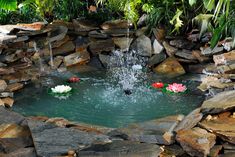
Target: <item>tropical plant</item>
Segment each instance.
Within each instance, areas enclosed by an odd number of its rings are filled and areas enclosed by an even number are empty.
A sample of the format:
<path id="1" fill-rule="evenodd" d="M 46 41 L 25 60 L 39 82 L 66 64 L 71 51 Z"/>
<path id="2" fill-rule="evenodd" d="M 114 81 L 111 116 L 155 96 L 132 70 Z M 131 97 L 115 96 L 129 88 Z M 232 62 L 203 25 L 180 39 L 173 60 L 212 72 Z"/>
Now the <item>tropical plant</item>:
<path id="1" fill-rule="evenodd" d="M 58 5 L 58 0 L 26 0 L 22 2 L 19 6 L 20 7 L 27 6 L 27 5 L 33 8 L 39 13 L 41 17 L 46 19 L 47 20 L 52 21 L 54 17 L 53 12 L 53 11 L 55 7 L 57 3 Z"/>
<path id="2" fill-rule="evenodd" d="M 142 1 L 143 0 L 96 0 L 96 4 L 99 5 L 103 5 L 107 6 L 107 8 L 117 13 L 118 14 L 122 13 L 126 19 L 131 21 L 135 26 L 135 28 L 137 28 L 136 23 L 138 21 L 139 17 L 139 9 L 141 9 Z"/>
<path id="3" fill-rule="evenodd" d="M 4 10 L 16 10 L 17 6 L 17 0 L 0 0 L 0 8 Z"/>

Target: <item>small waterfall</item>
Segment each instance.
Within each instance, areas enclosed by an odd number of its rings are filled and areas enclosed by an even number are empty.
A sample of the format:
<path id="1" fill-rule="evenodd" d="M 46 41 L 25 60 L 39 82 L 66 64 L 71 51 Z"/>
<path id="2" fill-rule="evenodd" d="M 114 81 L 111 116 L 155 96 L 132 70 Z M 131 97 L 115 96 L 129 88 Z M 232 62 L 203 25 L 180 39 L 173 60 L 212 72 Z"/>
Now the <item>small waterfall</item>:
<path id="1" fill-rule="evenodd" d="M 44 67 L 43 66 L 43 62 L 41 57 L 40 50 L 37 45 L 36 41 L 35 40 L 33 44 L 35 52 L 38 54 L 39 63 L 40 71 L 41 73 L 45 71 Z"/>
<path id="2" fill-rule="evenodd" d="M 53 53 L 51 42 L 48 40 L 48 43 L 50 55 L 50 64 L 53 69 L 54 66 Z"/>

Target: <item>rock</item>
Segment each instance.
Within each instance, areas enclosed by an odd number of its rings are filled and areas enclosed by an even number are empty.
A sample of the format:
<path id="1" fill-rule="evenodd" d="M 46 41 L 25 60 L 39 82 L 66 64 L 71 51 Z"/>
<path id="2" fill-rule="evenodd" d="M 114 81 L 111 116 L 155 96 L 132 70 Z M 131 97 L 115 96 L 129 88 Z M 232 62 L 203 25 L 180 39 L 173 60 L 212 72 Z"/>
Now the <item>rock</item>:
<path id="1" fill-rule="evenodd" d="M 183 58 L 189 60 L 195 60 L 197 59 L 193 56 L 191 51 L 189 50 L 184 49 L 182 50 L 178 50 L 175 54 L 175 56 Z"/>
<path id="2" fill-rule="evenodd" d="M 135 50 L 137 52 L 135 53 L 141 56 L 151 57 L 152 53 L 152 47 L 150 38 L 146 37 L 148 36 L 143 35 L 139 37 L 133 42 L 132 46 L 131 44 L 131 49 Z"/>
<path id="3" fill-rule="evenodd" d="M 176 53 L 178 49 L 170 45 L 165 41 L 164 40 L 163 45 L 164 47 L 168 56 L 171 57 L 173 57 L 175 53 Z"/>
<path id="4" fill-rule="evenodd" d="M 19 137 L 17 138 L 1 138 L 0 141 L 0 147 L 4 148 L 3 149 L 3 152 L 8 153 L 10 153 L 17 150 L 21 148 L 24 148 L 33 146 L 33 142 L 31 137 Z"/>
<path id="5" fill-rule="evenodd" d="M 67 22 L 63 20 L 54 20 L 51 24 L 51 25 L 58 26 L 63 26 L 68 28 L 70 32 L 71 31 L 74 31 L 74 26 L 75 28 L 74 23 L 70 22 Z"/>
<path id="6" fill-rule="evenodd" d="M 48 39 L 49 37 L 49 42 L 51 42 L 51 43 L 56 41 L 60 41 L 60 40 L 64 39 L 68 31 L 68 28 L 63 26 L 58 26 L 56 27 L 52 27 L 52 31 L 49 36 Z"/>
<path id="7" fill-rule="evenodd" d="M 203 91 L 205 91 L 213 87 L 215 88 L 222 89 L 228 88 L 230 87 L 234 87 L 235 83 L 230 81 L 229 79 L 227 82 L 222 82 L 222 79 L 220 79 L 216 77 L 210 76 L 208 76 L 206 77 L 201 80 L 202 82 L 198 88 L 199 89 Z"/>
<path id="8" fill-rule="evenodd" d="M 99 54 L 99 59 L 103 66 L 106 68 L 110 65 L 111 60 L 111 56 L 109 55 Z"/>
<path id="9" fill-rule="evenodd" d="M 51 123 L 56 125 L 60 127 L 65 127 L 69 125 L 70 124 L 72 123 L 67 120 L 63 118 L 51 118 L 45 121 L 48 123 Z"/>
<path id="10" fill-rule="evenodd" d="M 5 104 L 2 100 L 1 98 L 0 100 L 0 106 L 5 106 Z"/>
<path id="11" fill-rule="evenodd" d="M 229 65 L 225 65 L 217 66 L 217 69 L 218 73 L 227 74 L 234 74 L 235 72 L 235 64 L 231 64 Z"/>
<path id="12" fill-rule="evenodd" d="M 185 151 L 178 145 L 174 144 L 169 146 L 164 146 L 161 148 L 165 150 L 161 153 L 160 157 L 177 157 L 175 156 L 179 157 L 178 156 L 182 157 L 180 156 L 185 157 L 185 156 L 188 157 L 185 155 Z"/>
<path id="13" fill-rule="evenodd" d="M 149 60 L 148 65 L 151 66 L 156 65 L 160 63 L 166 59 L 166 54 L 164 53 L 159 53 L 161 54 L 156 54 L 152 56 Z"/>
<path id="14" fill-rule="evenodd" d="M 209 48 L 211 47 L 207 47 L 205 48 L 201 48 L 201 51 L 202 55 L 209 56 L 213 56 L 211 55 L 217 54 L 223 52 L 223 47 L 216 47 L 213 49 Z"/>
<path id="15" fill-rule="evenodd" d="M 99 29 L 93 21 L 85 20 L 82 19 L 76 20 L 74 18 L 73 22 L 76 34 L 84 36 L 86 36 L 89 34 L 87 33 L 94 30 L 98 30 Z"/>
<path id="16" fill-rule="evenodd" d="M 94 31 L 92 31 L 88 33 L 88 36 L 92 38 L 103 39 L 107 39 L 108 37 L 108 35 L 100 32 L 96 30 Z"/>
<path id="17" fill-rule="evenodd" d="M 11 42 L 12 42 L 17 39 L 17 36 L 13 35 L 6 35 L 0 34 L 0 44 L 4 44 L 2 45 L 7 44 Z"/>
<path id="18" fill-rule="evenodd" d="M 151 144 L 147 144 L 135 142 L 125 141 L 115 141 L 111 143 L 103 145 L 97 144 L 91 145 L 93 146 L 84 149 L 79 152 L 79 157 L 123 157 L 156 157 L 160 155 L 161 151 L 160 147 L 156 145 Z"/>
<path id="19" fill-rule="evenodd" d="M 113 41 L 115 45 L 119 47 L 122 51 L 126 51 L 130 49 L 129 48 L 133 40 L 133 38 L 129 38 L 124 37 L 120 38 L 113 38 Z"/>
<path id="20" fill-rule="evenodd" d="M 129 36 L 133 36 L 134 32 L 133 30 L 125 29 L 108 29 L 106 30 L 101 30 L 101 33 L 103 33 L 113 37 L 118 37 Z"/>
<path id="21" fill-rule="evenodd" d="M 154 68 L 154 72 L 158 73 L 159 74 L 165 75 L 170 77 L 174 77 L 179 76 L 185 74 L 185 70 L 184 69 L 177 60 L 177 59 L 173 57 L 169 57 L 171 58 L 168 58 L 163 62 L 161 64 Z"/>
<path id="22" fill-rule="evenodd" d="M 219 154 L 223 147 L 221 146 L 223 145 L 214 145 L 216 146 L 212 147 L 208 156 L 211 157 L 218 157 Z"/>
<path id="23" fill-rule="evenodd" d="M 52 48 L 56 48 L 60 47 L 69 41 L 70 41 L 70 38 L 67 34 L 64 38 L 64 39 L 52 42 L 51 44 Z"/>
<path id="24" fill-rule="evenodd" d="M 166 30 L 163 28 L 153 28 L 152 30 L 154 35 L 157 40 L 162 42 L 165 38 L 166 34 Z"/>
<path id="25" fill-rule="evenodd" d="M 215 113 L 219 113 L 228 110 L 233 109 L 235 106 L 235 99 L 234 94 L 235 96 L 235 91 L 224 91 L 226 92 L 222 92 L 216 95 L 212 98 L 203 102 L 202 107 L 202 112 L 207 113 L 213 114 Z"/>
<path id="26" fill-rule="evenodd" d="M 20 24 L 22 23 L 16 25 L 21 26 L 34 29 L 35 30 L 41 30 L 45 27 L 45 23 L 43 22 L 33 22 L 35 23 L 27 24 Z"/>
<path id="27" fill-rule="evenodd" d="M 182 119 L 183 115 L 179 115 L 175 116 L 171 116 L 159 119 L 149 121 L 137 124 L 132 124 L 125 128 L 118 129 L 110 132 L 109 135 L 112 137 L 122 137 L 126 138 L 131 141 L 135 141 L 147 143 L 152 143 L 168 145 L 174 143 L 174 136 L 173 131 L 178 124 Z"/>
<path id="28" fill-rule="evenodd" d="M 177 48 L 191 50 L 195 47 L 195 44 L 192 42 L 187 40 L 179 39 L 174 39 L 176 40 L 171 40 L 170 43 L 170 45 L 176 47 Z"/>
<path id="29" fill-rule="evenodd" d="M 222 144 L 224 151 L 225 154 L 231 152 L 229 153 L 233 153 L 234 155 L 235 149 L 235 145 L 234 144 L 226 143 L 228 142 L 224 143 L 223 142 L 223 146 Z"/>
<path id="30" fill-rule="evenodd" d="M 182 147 L 189 155 L 197 157 L 205 157 L 210 153 L 210 149 L 214 146 L 216 138 L 217 137 L 213 134 L 209 133 L 205 130 L 200 128 L 192 128 L 194 129 L 186 130 L 182 130 L 178 132 L 176 136 L 176 140 L 179 142 Z"/>
<path id="31" fill-rule="evenodd" d="M 0 68 L 0 75 L 5 75 L 15 73 L 15 70 L 12 68 Z"/>
<path id="32" fill-rule="evenodd" d="M 83 65 L 84 64 L 88 63 L 90 59 L 90 54 L 85 50 L 82 52 L 76 52 L 67 56 L 64 57 L 64 62 L 65 66 L 71 66 L 77 64 Z"/>
<path id="33" fill-rule="evenodd" d="M 8 65 L 1 62 L 0 63 L 0 67 L 6 67 Z M 0 54 L 1 54 L 1 53 L 0 52 Z"/>
<path id="34" fill-rule="evenodd" d="M 110 141 L 107 136 L 98 134 L 83 132 L 85 131 L 80 131 L 75 129 L 58 127 L 54 125 L 42 122 L 29 120 L 28 123 L 33 139 L 35 148 L 38 156 L 57 156 L 61 155 L 66 154 L 69 149 L 73 149 L 74 150 L 90 145 L 94 142 L 106 143 Z"/>
<path id="35" fill-rule="evenodd" d="M 231 115 L 231 113 L 225 113 L 227 114 L 222 113 L 224 114 L 219 114 L 217 117 L 209 121 L 207 120 L 206 119 L 200 122 L 199 125 L 204 128 L 215 134 L 223 140 L 233 144 L 235 144 L 235 120 Z"/>
<path id="36" fill-rule="evenodd" d="M 234 64 L 235 62 L 235 50 L 233 51 L 219 55 L 215 55 L 214 54 L 213 59 L 216 65 L 225 65 Z"/>
<path id="37" fill-rule="evenodd" d="M 17 91 L 23 88 L 24 86 L 24 84 L 20 83 L 11 83 L 13 84 L 8 84 L 6 90 L 6 91 L 13 92 Z"/>
<path id="38" fill-rule="evenodd" d="M 71 41 L 69 41 L 67 42 L 60 47 L 53 49 L 52 54 L 53 52 L 53 56 L 55 56 L 65 54 L 71 52 L 75 50 L 75 46 L 73 42 Z M 48 51 L 45 55 L 49 56 L 50 54 Z"/>
<path id="39" fill-rule="evenodd" d="M 114 20 L 112 21 L 107 21 L 103 23 L 100 27 L 104 30 L 111 29 L 127 29 L 131 24 L 126 20 Z"/>
<path id="40" fill-rule="evenodd" d="M 7 87 L 7 82 L 6 84 L 5 80 L 0 80 L 0 92 L 1 92 L 5 91 Z"/>
<path id="41" fill-rule="evenodd" d="M 145 34 L 148 29 L 147 27 L 143 27 L 141 28 L 137 30 L 136 30 L 135 34 L 138 38 L 139 37 L 143 35 L 145 35 Z"/>
<path id="42" fill-rule="evenodd" d="M 164 49 L 164 48 L 155 38 L 153 45 L 153 54 L 160 54 Z"/>
<path id="43" fill-rule="evenodd" d="M 174 130 L 176 132 L 180 131 L 181 130 L 188 130 L 193 128 L 194 127 L 199 123 L 197 122 L 200 122 L 203 116 L 204 115 L 200 112 L 201 110 L 201 108 L 198 108 L 196 109 L 190 113 L 185 117 L 184 118 L 177 126 Z"/>
<path id="44" fill-rule="evenodd" d="M 197 59 L 200 63 L 202 63 L 206 62 L 210 60 L 210 58 L 202 55 L 201 52 L 202 51 L 197 50 L 193 50 L 192 53 L 193 57 Z"/>
<path id="45" fill-rule="evenodd" d="M 19 114 L 8 110 L 3 107 L 0 107 L 0 124 L 5 124 L 3 123 L 7 124 L 11 123 L 20 124 L 25 118 L 21 115 Z"/>
<path id="46" fill-rule="evenodd" d="M 77 51 L 81 50 L 82 52 L 85 48 L 86 50 L 89 44 L 90 44 L 90 40 L 86 37 L 78 36 L 76 40 L 75 39 L 76 51 Z"/>
<path id="47" fill-rule="evenodd" d="M 30 133 L 28 128 L 26 127 L 21 126 L 16 124 L 1 124 L 0 127 L 0 139 L 3 138 L 15 138 L 26 137 L 30 137 Z"/>
<path id="48" fill-rule="evenodd" d="M 60 66 L 63 62 L 64 58 L 63 56 L 56 56 L 53 60 L 53 65 L 55 69 L 56 67 L 56 69 L 60 67 Z M 52 66 L 52 64 L 50 60 L 48 64 L 51 66 Z"/>
<path id="49" fill-rule="evenodd" d="M 5 106 L 10 107 L 12 107 L 14 103 L 14 99 L 13 99 L 9 97 L 5 98 L 3 98 L 2 101 L 3 101 Z"/>
<path id="50" fill-rule="evenodd" d="M 101 40 L 96 42 L 92 42 L 89 47 L 89 48 L 92 53 L 92 54 L 96 55 L 104 51 L 105 52 L 110 52 L 114 50 L 115 48 L 114 42 L 110 39 L 106 40 Z"/>
<path id="51" fill-rule="evenodd" d="M 0 32 L 4 34 L 9 34 L 13 32 L 22 30 L 27 31 L 34 31 L 37 29 L 28 27 L 16 25 L 1 25 L 0 28 Z"/>
<path id="52" fill-rule="evenodd" d="M 143 14 L 139 19 L 137 23 L 137 26 L 140 27 L 146 26 L 146 23 L 148 16 L 147 14 Z"/>
<path id="53" fill-rule="evenodd" d="M 3 92 L 1 93 L 0 94 L 0 98 L 13 97 L 14 95 L 14 93 L 12 92 Z"/>
<path id="54" fill-rule="evenodd" d="M 36 153 L 34 148 L 30 148 L 30 147 L 28 148 L 22 148 L 8 154 L 0 154 L 1 157 L 37 157 Z"/>

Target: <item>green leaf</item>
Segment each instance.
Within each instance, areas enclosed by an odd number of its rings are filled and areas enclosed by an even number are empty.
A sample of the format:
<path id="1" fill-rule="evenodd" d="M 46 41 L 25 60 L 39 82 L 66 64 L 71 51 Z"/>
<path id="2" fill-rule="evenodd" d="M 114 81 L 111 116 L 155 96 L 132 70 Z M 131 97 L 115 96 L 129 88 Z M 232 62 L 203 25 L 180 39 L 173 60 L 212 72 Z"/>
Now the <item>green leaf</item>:
<path id="1" fill-rule="evenodd" d="M 17 6 L 17 0 L 0 0 L 0 7 L 1 9 L 13 11 L 16 10 Z"/>
<path id="2" fill-rule="evenodd" d="M 192 7 L 196 2 L 196 0 L 189 0 L 189 3 Z"/>
<path id="3" fill-rule="evenodd" d="M 225 24 L 221 26 L 216 28 L 213 32 L 213 35 L 211 41 L 211 46 L 209 46 L 213 49 L 217 44 L 221 38 L 222 36 L 222 32 L 224 31 L 226 24 Z"/>
<path id="4" fill-rule="evenodd" d="M 215 0 L 203 0 L 204 6 L 208 11 L 212 11 L 214 9 L 215 5 Z"/>
<path id="5" fill-rule="evenodd" d="M 174 29 L 172 32 L 176 32 L 175 31 L 179 32 L 179 28 L 182 27 L 183 23 L 183 22 L 180 18 L 180 17 L 182 14 L 184 12 L 178 9 L 177 10 L 175 15 L 170 22 L 170 24 L 174 25 L 175 28 Z"/>

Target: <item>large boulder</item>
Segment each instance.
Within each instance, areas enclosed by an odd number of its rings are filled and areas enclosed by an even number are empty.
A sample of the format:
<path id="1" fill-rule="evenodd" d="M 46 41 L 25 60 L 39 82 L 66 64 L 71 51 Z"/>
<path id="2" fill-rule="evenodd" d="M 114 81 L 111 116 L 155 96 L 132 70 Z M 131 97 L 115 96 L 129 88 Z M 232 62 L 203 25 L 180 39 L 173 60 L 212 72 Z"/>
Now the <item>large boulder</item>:
<path id="1" fill-rule="evenodd" d="M 114 141 L 114 142 L 107 144 L 103 145 L 99 144 L 93 145 L 90 147 L 84 149 L 79 152 L 79 157 L 123 157 L 155 157 L 159 156 L 162 151 L 159 146 L 152 144 L 146 144 L 137 142 L 123 141 Z"/>
<path id="2" fill-rule="evenodd" d="M 22 115 L 19 114 L 8 110 L 3 107 L 0 107 L 0 124 L 7 124 L 11 123 L 9 124 L 13 123 L 18 124 L 22 123 L 25 119 Z"/>
<path id="3" fill-rule="evenodd" d="M 73 42 L 71 41 L 69 41 L 59 47 L 54 49 L 53 48 L 52 54 L 53 52 L 53 56 L 61 55 L 66 54 L 70 52 L 73 52 L 75 50 L 75 46 Z M 45 55 L 49 56 L 50 54 L 50 53 L 48 50 Z"/>
<path id="4" fill-rule="evenodd" d="M 69 149 L 73 149 L 74 150 L 83 148 L 90 145 L 94 142 L 99 142 L 104 144 L 111 141 L 107 138 L 109 137 L 104 135 L 95 133 L 93 132 L 89 132 L 81 131 L 76 129 L 59 127 L 56 126 L 51 124 L 32 120 L 29 120 L 28 123 L 32 136 L 35 148 L 38 156 L 43 156 L 48 157 L 53 156 L 57 156 L 61 155 L 66 154 Z"/>
<path id="5" fill-rule="evenodd" d="M 179 142 L 182 147 L 190 156 L 199 157 L 205 157 L 210 153 L 210 149 L 214 146 L 216 138 L 216 137 L 214 134 L 210 133 L 203 129 L 199 128 L 192 128 L 194 129 L 186 130 L 182 130 L 178 132 L 176 136 L 176 140 Z"/>
<path id="6" fill-rule="evenodd" d="M 218 113 L 235 108 L 235 92 L 234 90 L 232 91 L 228 91 L 222 92 L 214 96 L 214 97 L 203 102 L 202 107 L 202 112 L 207 113 L 213 114 Z"/>
<path id="7" fill-rule="evenodd" d="M 130 38 L 122 37 L 120 38 L 113 38 L 113 40 L 116 46 L 118 46 L 121 50 L 125 51 L 129 49 L 131 42 L 132 44 L 133 38 Z"/>
<path id="8" fill-rule="evenodd" d="M 174 130 L 175 131 L 177 132 L 181 130 L 187 130 L 191 129 L 197 125 L 201 120 L 203 116 L 204 115 L 200 112 L 201 110 L 201 108 L 197 108 L 186 116 L 184 118 Z"/>
<path id="9" fill-rule="evenodd" d="M 130 124 L 128 127 L 115 130 L 110 132 L 109 135 L 112 137 L 121 137 L 128 140 L 133 141 L 148 143 L 152 143 L 168 145 L 174 143 L 174 135 L 173 131 L 174 129 L 179 123 L 183 118 L 183 115 L 178 115 L 176 116 L 171 116 L 159 119 L 148 121 L 142 123 L 134 124 Z"/>
<path id="10" fill-rule="evenodd" d="M 165 75 L 170 77 L 174 77 L 179 76 L 185 74 L 185 71 L 181 64 L 178 62 L 176 58 L 172 57 L 168 58 L 163 62 L 161 64 L 154 68 L 154 72 L 158 73 L 159 74 Z"/>
<path id="11" fill-rule="evenodd" d="M 220 114 L 214 118 L 210 119 L 208 119 L 208 118 L 200 122 L 199 125 L 204 128 L 210 131 L 215 134 L 219 137 L 225 141 L 229 142 L 230 143 L 235 144 L 235 118 L 230 114 L 232 113 L 227 112 L 225 113 Z"/>
<path id="12" fill-rule="evenodd" d="M 131 49 L 135 50 L 138 55 L 146 57 L 151 57 L 152 53 L 152 47 L 150 38 L 146 37 L 148 36 L 142 35 L 136 39 L 131 46 Z"/>

